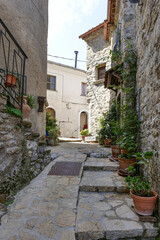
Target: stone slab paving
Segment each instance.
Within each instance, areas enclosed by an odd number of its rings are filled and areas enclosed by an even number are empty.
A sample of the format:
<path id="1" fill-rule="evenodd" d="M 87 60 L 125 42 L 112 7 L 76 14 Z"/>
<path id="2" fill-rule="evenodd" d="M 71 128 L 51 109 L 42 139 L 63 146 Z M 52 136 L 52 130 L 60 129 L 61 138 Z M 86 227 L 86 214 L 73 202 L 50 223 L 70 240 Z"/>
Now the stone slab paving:
<path id="1" fill-rule="evenodd" d="M 59 155 L 59 157 L 48 165 L 39 176 L 38 176 L 26 187 L 18 193 L 13 204 L 8 207 L 8 213 L 1 218 L 0 233 L 0 240 L 87 240 L 114 239 L 112 240 L 123 239 L 135 240 L 135 236 L 140 236 L 141 240 L 147 239 L 152 240 L 157 233 L 157 229 L 150 223 L 140 223 L 137 216 L 134 212 L 131 206 L 132 202 L 128 194 L 119 194 L 118 192 L 123 192 L 125 188 L 124 179 L 118 176 L 114 170 L 110 171 L 87 171 L 81 172 L 79 176 L 74 177 L 68 176 L 50 176 L 48 173 L 54 164 L 61 161 L 82 162 L 82 169 L 86 158 L 84 152 L 88 152 L 90 156 L 86 162 L 94 167 L 93 163 L 96 159 L 92 158 L 108 155 L 108 149 L 103 149 L 96 144 L 62 143 L 58 146 L 50 148 L 53 155 Z M 99 190 L 108 192 L 79 192 L 82 186 L 92 187 L 92 191 L 96 188 Z M 105 167 L 109 162 L 103 159 L 98 159 L 99 163 L 99 167 Z M 118 191 L 110 193 L 111 189 Z M 80 184 L 81 178 L 83 172 L 82 182 Z"/>
<path id="2" fill-rule="evenodd" d="M 112 162 L 107 158 L 98 158 L 88 157 L 86 161 L 84 166 L 84 170 L 88 170 L 92 171 L 93 170 L 97 171 L 101 170 L 106 171 L 116 171 L 120 168 L 119 167 L 118 163 L 114 162 Z"/>
<path id="3" fill-rule="evenodd" d="M 76 210 L 79 187 L 80 178 L 81 176 L 74 177 L 68 176 L 53 176 L 47 175 L 51 168 L 56 162 L 61 161 L 65 159 L 72 161 L 84 162 L 86 158 L 86 155 L 75 151 L 65 151 L 62 148 L 59 152 L 60 156 L 54 161 L 49 164 L 38 177 L 37 177 L 26 187 L 18 193 L 13 204 L 9 206 L 7 214 L 3 216 L 1 220 L 0 233 L 0 240 L 71 240 L 75 240 L 75 230 L 74 230 L 76 222 Z"/>
<path id="4" fill-rule="evenodd" d="M 127 188 L 123 177 L 118 176 L 117 172 L 111 171 L 86 171 L 86 169 L 83 173 L 82 179 L 80 185 L 80 190 L 82 191 L 101 192 L 110 192 L 114 191 L 121 192 L 127 192 L 129 191 L 128 188 Z"/>
<path id="5" fill-rule="evenodd" d="M 86 240 L 84 239 L 92 240 L 96 240 L 104 238 L 109 240 L 126 239 L 134 239 L 134 237 L 138 237 L 145 238 L 157 236 L 158 230 L 152 223 L 145 223 L 139 222 L 139 218 L 132 208 L 132 200 L 128 194 L 108 193 L 102 193 L 80 192 L 79 199 L 77 215 L 76 230 L 79 240 Z"/>

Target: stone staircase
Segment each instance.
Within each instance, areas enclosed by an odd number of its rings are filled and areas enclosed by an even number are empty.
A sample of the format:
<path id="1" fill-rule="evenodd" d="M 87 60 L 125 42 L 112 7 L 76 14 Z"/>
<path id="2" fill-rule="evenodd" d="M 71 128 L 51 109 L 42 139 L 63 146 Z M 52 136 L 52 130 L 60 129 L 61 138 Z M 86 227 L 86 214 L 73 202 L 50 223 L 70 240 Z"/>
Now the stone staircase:
<path id="1" fill-rule="evenodd" d="M 88 157 L 84 165 L 84 170 L 80 185 L 80 189 L 77 209 L 76 230 L 77 240 L 115 240 L 122 239 L 129 240 L 141 239 L 145 240 L 146 239 L 153 240 L 158 234 L 158 228 L 154 227 L 154 223 L 145 222 L 141 222 L 138 215 L 134 211 L 132 200 L 129 194 L 123 177 L 121 177 L 117 174 L 118 164 L 114 162 L 112 162 L 108 159 L 104 158 Z"/>

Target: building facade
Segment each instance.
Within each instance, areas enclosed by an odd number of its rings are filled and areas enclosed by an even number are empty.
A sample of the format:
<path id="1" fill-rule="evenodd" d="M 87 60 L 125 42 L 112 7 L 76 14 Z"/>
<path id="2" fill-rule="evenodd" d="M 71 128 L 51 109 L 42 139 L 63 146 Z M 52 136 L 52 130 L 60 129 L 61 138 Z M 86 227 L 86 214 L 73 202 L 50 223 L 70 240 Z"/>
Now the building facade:
<path id="1" fill-rule="evenodd" d="M 108 61 L 108 57 L 111 47 L 110 42 L 105 39 L 104 32 L 105 27 L 104 23 L 101 23 L 101 24 L 81 35 L 79 38 L 83 39 L 87 44 L 87 101 L 89 105 L 89 112 L 90 118 L 89 122 L 90 128 L 90 132 L 95 136 L 97 136 L 97 132 L 99 129 L 99 119 L 104 115 L 102 114 L 107 112 L 109 108 L 110 102 L 114 94 L 108 89 L 104 88 L 105 73 L 106 69 L 110 68 L 111 63 Z"/>
<path id="2" fill-rule="evenodd" d="M 42 137 L 45 135 L 46 110 L 44 102 L 46 95 L 47 67 L 47 42 L 48 20 L 48 0 L 35 0 L 31 1 L 19 0 L 1 0 L 0 3 L 0 192 L 7 192 L 7 193 L 16 191 L 28 184 L 31 179 L 38 175 L 51 160 L 50 153 L 46 154 L 45 147 L 45 138 Z M 19 116 L 16 116 L 7 111 L 6 106 L 11 106 L 13 110 L 17 112 L 22 105 L 16 105 L 24 99 L 21 97 L 24 93 L 35 98 L 35 106 L 30 115 L 29 119 L 27 121 L 23 121 Z M 8 77 L 8 73 L 12 74 L 12 80 L 15 73 L 17 78 L 15 86 L 12 82 L 7 85 Z M 20 97 L 19 101 L 17 97 Z"/>
<path id="3" fill-rule="evenodd" d="M 27 78 L 27 94 L 36 97 L 36 107 L 32 111 L 30 116 L 30 120 L 32 123 L 32 129 L 35 131 L 40 133 L 40 135 L 45 135 L 45 107 L 43 102 L 43 111 L 38 111 L 39 107 L 39 100 L 44 100 L 46 96 L 46 89 L 47 67 L 47 43 L 48 21 L 48 0 L 42 0 L 38 1 L 36 0 L 32 1 L 18 0 L 0 0 L 0 17 L 7 27 L 20 46 L 28 57 L 25 64 L 25 75 Z M 7 44 L 6 45 L 6 52 L 8 51 Z M 10 59 L 10 65 L 12 60 Z M 11 68 L 13 66 L 8 66 Z"/>
<path id="4" fill-rule="evenodd" d="M 154 155 L 150 165 L 150 177 L 154 188 L 160 195 L 160 183 L 159 179 L 160 173 L 159 169 L 160 157 L 160 119 L 159 115 L 160 97 L 160 66 L 159 62 L 160 56 L 159 44 L 160 40 L 160 32 L 159 28 L 160 22 L 160 3 L 158 0 L 148 1 L 143 0 L 139 1 L 140 4 L 136 3 L 132 3 L 128 0 L 108 0 L 108 18 L 104 22 L 103 32 L 105 36 L 103 40 L 108 41 L 109 48 L 113 50 L 119 50 L 125 53 L 127 50 L 127 43 L 129 40 L 137 54 L 137 72 L 136 76 L 137 110 L 141 124 L 140 127 L 140 151 L 144 152 L 147 151 L 153 151 Z M 119 77 L 115 68 L 112 67 L 111 61 L 110 64 L 106 64 L 105 82 L 105 88 L 110 89 L 110 84 L 115 84 Z M 115 99 L 120 100 L 125 100 L 122 91 L 116 90 Z M 93 34 L 92 31 L 96 33 L 98 26 L 79 37 L 85 40 L 87 34 Z M 92 46 L 98 47 L 99 42 L 94 39 L 93 40 Z M 107 56 L 101 53 L 99 57 L 106 58 Z M 90 44 L 88 40 L 88 55 L 91 51 L 89 50 Z M 90 63 L 92 68 L 94 65 L 94 61 Z M 90 68 L 88 68 L 88 77 L 90 74 Z M 90 98 L 93 98 L 93 92 L 91 94 Z M 102 52 L 106 50 L 104 46 Z M 107 98 L 110 98 L 109 94 Z M 103 96 L 102 99 L 107 96 Z M 113 89 L 111 89 L 112 93 Z"/>
<path id="5" fill-rule="evenodd" d="M 88 112 L 88 106 L 86 98 L 86 72 L 82 70 L 71 67 L 53 62 L 48 61 L 48 68 L 47 72 L 48 76 L 47 81 L 47 98 L 48 104 L 47 111 L 50 111 L 53 117 L 55 117 L 60 128 L 60 136 L 65 137 L 80 137 L 80 131 L 85 128 L 89 128 L 88 121 L 89 117 Z"/>

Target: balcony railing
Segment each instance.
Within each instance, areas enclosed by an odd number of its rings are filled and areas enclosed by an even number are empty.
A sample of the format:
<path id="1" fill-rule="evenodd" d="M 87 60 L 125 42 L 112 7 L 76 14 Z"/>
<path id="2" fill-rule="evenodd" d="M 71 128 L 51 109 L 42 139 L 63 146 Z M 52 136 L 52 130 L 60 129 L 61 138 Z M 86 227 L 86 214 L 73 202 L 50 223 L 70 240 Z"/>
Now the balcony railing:
<path id="1" fill-rule="evenodd" d="M 27 78 L 25 75 L 25 64 L 27 57 L 27 56 L 9 30 L 2 20 L 0 18 L 0 93 L 6 95 L 8 99 L 8 104 L 13 107 L 18 108 L 22 111 L 23 101 L 23 95 L 26 95 Z"/>

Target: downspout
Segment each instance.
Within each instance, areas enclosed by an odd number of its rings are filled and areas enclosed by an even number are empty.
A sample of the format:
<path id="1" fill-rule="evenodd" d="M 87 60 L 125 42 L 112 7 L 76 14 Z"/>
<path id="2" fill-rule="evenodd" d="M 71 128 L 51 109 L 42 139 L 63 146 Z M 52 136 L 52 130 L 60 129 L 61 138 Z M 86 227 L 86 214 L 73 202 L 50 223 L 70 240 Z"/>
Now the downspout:
<path id="1" fill-rule="evenodd" d="M 139 88 L 137 92 L 138 94 L 138 106 L 137 110 L 138 114 L 138 121 L 140 124 L 140 100 L 141 88 Z M 138 131 L 138 139 L 137 140 L 139 144 L 138 147 L 138 149 L 137 149 L 139 153 L 140 149 L 140 131 Z"/>

